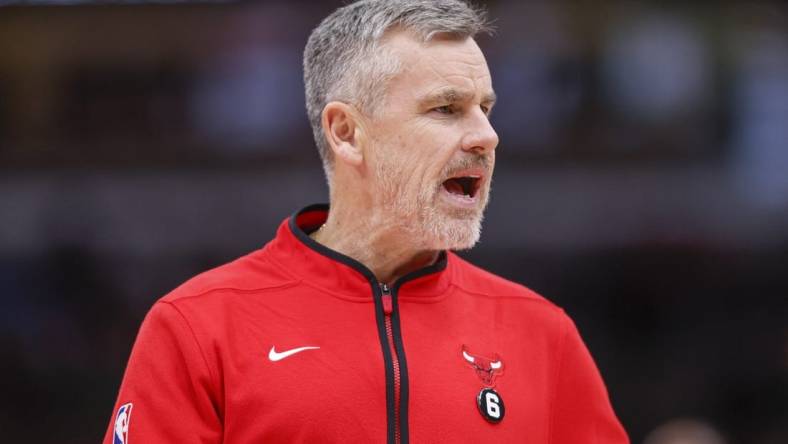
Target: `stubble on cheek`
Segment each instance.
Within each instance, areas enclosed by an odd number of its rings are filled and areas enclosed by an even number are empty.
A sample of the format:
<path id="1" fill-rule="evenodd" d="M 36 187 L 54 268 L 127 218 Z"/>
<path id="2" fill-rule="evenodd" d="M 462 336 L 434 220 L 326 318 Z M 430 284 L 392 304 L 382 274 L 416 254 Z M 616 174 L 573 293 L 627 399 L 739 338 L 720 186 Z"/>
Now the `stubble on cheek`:
<path id="1" fill-rule="evenodd" d="M 471 248 L 479 240 L 483 215 L 489 193 L 489 182 L 481 188 L 479 206 L 474 209 L 455 208 L 443 201 L 442 197 L 444 177 L 454 168 L 480 166 L 483 161 L 479 159 L 468 160 L 444 166 L 442 170 L 436 170 L 428 165 L 419 165 L 414 168 L 408 154 L 402 150 L 402 138 L 395 139 L 398 146 L 379 144 L 380 154 L 374 170 L 376 182 L 376 197 L 379 210 L 371 222 L 397 228 L 408 235 L 410 240 L 421 248 L 436 250 L 454 249 L 459 250 Z M 492 173 L 492 165 L 485 162 L 494 162 L 494 158 L 489 158 L 483 163 Z"/>

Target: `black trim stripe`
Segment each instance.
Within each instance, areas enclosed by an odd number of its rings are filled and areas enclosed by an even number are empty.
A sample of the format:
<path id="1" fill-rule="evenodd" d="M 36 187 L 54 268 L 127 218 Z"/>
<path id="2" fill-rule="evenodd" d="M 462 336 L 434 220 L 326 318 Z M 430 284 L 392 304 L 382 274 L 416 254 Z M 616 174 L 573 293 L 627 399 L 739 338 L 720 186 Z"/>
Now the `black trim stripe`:
<path id="1" fill-rule="evenodd" d="M 392 287 L 391 292 L 393 310 L 391 322 L 392 322 L 392 334 L 397 355 L 399 359 L 400 371 L 400 412 L 401 442 L 405 444 L 409 442 L 409 415 L 408 411 L 409 401 L 409 386 L 407 361 L 401 331 L 400 314 L 398 302 L 398 290 L 406 282 L 434 273 L 442 271 L 446 268 L 447 262 L 446 252 L 441 252 L 441 255 L 436 263 L 430 266 L 417 270 L 406 275 L 396 281 Z"/>
<path id="2" fill-rule="evenodd" d="M 311 212 L 328 212 L 330 207 L 326 204 L 315 204 L 304 208 L 292 215 L 288 223 L 291 231 L 300 240 L 310 248 L 321 254 L 346 265 L 356 270 L 377 287 L 377 279 L 373 272 L 361 263 L 350 257 L 342 254 L 327 247 L 314 240 L 303 230 L 297 225 L 296 220 L 300 215 Z M 315 230 L 320 227 L 314 227 Z"/>
<path id="3" fill-rule="evenodd" d="M 383 308 L 382 295 L 378 280 L 372 271 L 361 263 L 350 257 L 330 249 L 314 240 L 303 230 L 296 223 L 298 216 L 305 213 L 318 211 L 323 212 L 329 211 L 329 204 L 315 204 L 306 207 L 291 216 L 288 223 L 291 231 L 296 237 L 308 247 L 325 256 L 351 267 L 367 279 L 372 290 L 375 308 L 375 315 L 381 347 L 383 352 L 386 382 L 387 428 L 387 443 L 395 444 L 395 429 L 396 425 L 395 410 L 395 390 L 393 361 L 385 327 L 385 316 Z M 409 394 L 408 374 L 406 357 L 401 332 L 401 327 L 397 294 L 398 289 L 406 282 L 434 273 L 442 271 L 447 267 L 447 255 L 444 250 L 433 265 L 412 272 L 397 280 L 391 288 L 392 307 L 393 311 L 391 316 L 393 341 L 400 367 L 400 438 L 402 444 L 407 444 L 409 440 L 408 412 Z M 320 227 L 312 227 L 316 230 Z"/>
<path id="4" fill-rule="evenodd" d="M 315 204 L 307 207 L 293 214 L 289 221 L 289 226 L 292 233 L 307 246 L 320 254 L 344 264 L 354 269 L 365 277 L 369 283 L 372 291 L 375 308 L 375 314 L 379 337 L 383 353 L 386 385 L 387 429 L 387 443 L 395 444 L 395 430 L 396 422 L 395 418 L 394 375 L 393 361 L 388 343 L 388 339 L 385 327 L 385 317 L 382 300 L 382 294 L 376 277 L 372 271 L 356 260 L 326 247 L 313 239 L 297 225 L 296 221 L 299 215 L 309 212 L 318 211 L 327 212 L 330 207 L 326 204 Z"/>
<path id="5" fill-rule="evenodd" d="M 396 440 L 396 426 L 395 385 L 394 366 L 385 325 L 385 315 L 382 300 L 382 294 L 376 280 L 373 284 L 375 299 L 375 313 L 378 330 L 379 338 L 384 357 L 386 380 L 387 429 L 387 442 L 390 444 L 395 444 Z M 402 387 L 402 370 L 400 366 L 400 390 Z M 402 420 L 400 414 L 400 421 Z"/>

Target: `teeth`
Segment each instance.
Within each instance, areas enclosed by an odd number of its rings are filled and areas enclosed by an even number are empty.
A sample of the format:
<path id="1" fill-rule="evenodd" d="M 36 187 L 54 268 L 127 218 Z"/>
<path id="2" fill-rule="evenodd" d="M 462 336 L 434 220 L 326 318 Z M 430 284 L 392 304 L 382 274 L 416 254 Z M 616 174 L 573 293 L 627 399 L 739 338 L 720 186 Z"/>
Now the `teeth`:
<path id="1" fill-rule="evenodd" d="M 452 179 L 460 179 L 464 178 L 481 179 L 482 176 L 478 175 L 463 175 L 461 176 L 453 176 L 449 178 Z"/>

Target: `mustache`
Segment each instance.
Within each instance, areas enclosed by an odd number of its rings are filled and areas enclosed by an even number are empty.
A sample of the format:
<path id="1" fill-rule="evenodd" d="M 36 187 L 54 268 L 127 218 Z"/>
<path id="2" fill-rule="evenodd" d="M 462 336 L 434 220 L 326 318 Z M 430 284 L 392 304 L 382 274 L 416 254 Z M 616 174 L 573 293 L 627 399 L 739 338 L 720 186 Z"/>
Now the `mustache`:
<path id="1" fill-rule="evenodd" d="M 489 174 L 492 162 L 489 155 L 483 154 L 478 154 L 474 153 L 463 157 L 446 165 L 443 172 L 442 176 L 447 179 L 452 176 L 457 172 L 470 169 L 483 169 Z"/>

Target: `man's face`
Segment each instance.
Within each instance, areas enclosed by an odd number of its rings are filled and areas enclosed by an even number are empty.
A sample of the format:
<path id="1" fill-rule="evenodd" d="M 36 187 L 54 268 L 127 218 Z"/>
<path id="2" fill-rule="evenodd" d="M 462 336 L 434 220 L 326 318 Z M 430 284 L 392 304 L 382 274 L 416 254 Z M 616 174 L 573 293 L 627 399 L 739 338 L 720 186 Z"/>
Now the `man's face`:
<path id="1" fill-rule="evenodd" d="M 498 137 L 487 119 L 495 100 L 489 71 L 483 54 L 473 39 L 457 40 L 438 37 L 424 44 L 405 32 L 397 32 L 387 38 L 385 45 L 400 58 L 402 71 L 390 81 L 385 98 L 370 122 L 369 128 L 371 147 L 368 156 L 374 174 L 370 179 L 376 207 L 386 216 L 387 222 L 399 225 L 418 243 L 429 249 L 464 249 L 472 247 L 479 239 L 482 218 L 488 199 Z"/>

